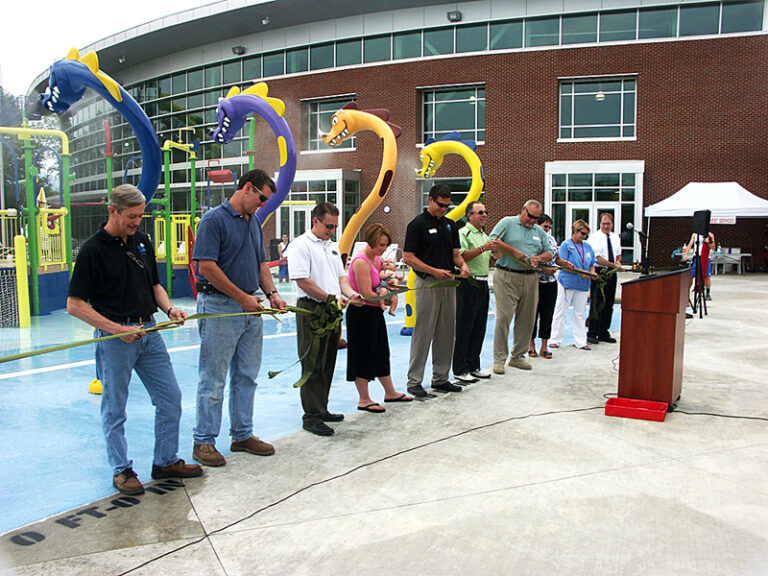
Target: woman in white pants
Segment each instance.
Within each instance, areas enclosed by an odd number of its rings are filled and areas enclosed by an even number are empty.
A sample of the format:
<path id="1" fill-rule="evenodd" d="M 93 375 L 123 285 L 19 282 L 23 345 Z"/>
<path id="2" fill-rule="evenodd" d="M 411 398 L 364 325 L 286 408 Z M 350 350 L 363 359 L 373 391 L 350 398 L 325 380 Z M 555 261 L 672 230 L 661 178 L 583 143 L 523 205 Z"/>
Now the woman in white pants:
<path id="1" fill-rule="evenodd" d="M 590 278 L 583 274 L 561 270 L 558 277 L 558 295 L 554 315 L 551 339 L 549 344 L 551 348 L 558 348 L 562 344 L 565 319 L 569 306 L 573 305 L 574 313 L 573 326 L 574 346 L 579 349 L 586 350 L 592 350 L 587 341 L 587 334 L 585 322 L 585 312 L 590 291 Z M 585 241 L 589 235 L 589 225 L 583 220 L 578 220 L 572 224 L 572 237 L 560 246 L 560 258 L 573 264 L 574 268 L 594 273 L 595 257 L 592 247 Z"/>

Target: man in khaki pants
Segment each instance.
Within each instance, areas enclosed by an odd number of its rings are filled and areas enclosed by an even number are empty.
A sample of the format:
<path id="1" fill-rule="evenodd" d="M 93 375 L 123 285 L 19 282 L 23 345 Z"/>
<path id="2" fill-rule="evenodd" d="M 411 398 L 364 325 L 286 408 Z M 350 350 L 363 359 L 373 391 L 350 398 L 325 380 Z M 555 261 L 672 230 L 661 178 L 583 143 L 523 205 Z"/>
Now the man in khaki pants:
<path id="1" fill-rule="evenodd" d="M 551 259 L 550 245 L 546 233 L 536 222 L 543 210 L 539 201 L 529 199 L 524 205 L 520 215 L 504 218 L 497 223 L 490 235 L 491 239 L 496 239 L 499 250 L 494 279 L 494 290 L 496 302 L 496 323 L 494 337 L 494 374 L 504 374 L 508 350 L 509 327 L 514 316 L 514 336 L 512 350 L 508 365 L 522 370 L 531 370 L 533 366 L 524 359 L 534 324 L 538 300 L 538 278 L 535 268 Z"/>

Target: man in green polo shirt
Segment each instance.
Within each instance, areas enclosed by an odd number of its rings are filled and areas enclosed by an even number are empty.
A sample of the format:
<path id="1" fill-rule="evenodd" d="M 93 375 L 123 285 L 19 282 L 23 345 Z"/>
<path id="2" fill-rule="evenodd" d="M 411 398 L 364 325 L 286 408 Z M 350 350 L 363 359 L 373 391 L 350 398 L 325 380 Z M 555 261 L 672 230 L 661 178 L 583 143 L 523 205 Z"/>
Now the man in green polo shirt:
<path id="1" fill-rule="evenodd" d="M 508 366 L 530 371 L 533 367 L 524 359 L 534 324 L 538 300 L 538 277 L 535 269 L 552 258 L 549 241 L 545 232 L 536 222 L 542 211 L 540 201 L 528 200 L 524 205 L 520 215 L 504 218 L 498 222 L 491 233 L 491 238 L 496 239 L 500 253 L 494 277 L 494 290 L 496 301 L 496 323 L 494 337 L 494 374 L 505 374 L 504 364 L 509 350 L 508 345 L 510 323 L 514 316 L 514 334 L 512 350 Z"/>
<path id="2" fill-rule="evenodd" d="M 488 280 L 491 252 L 497 248 L 496 241 L 490 240 L 484 229 L 488 216 L 483 202 L 475 201 L 468 204 L 466 214 L 469 223 L 459 231 L 460 253 L 468 265 L 473 282 L 462 282 L 456 289 L 456 338 L 453 357 L 453 373 L 459 382 L 468 383 L 476 382 L 480 378 L 490 378 L 490 373 L 481 371 L 480 356 L 485 335 L 489 303 L 489 293 Z"/>

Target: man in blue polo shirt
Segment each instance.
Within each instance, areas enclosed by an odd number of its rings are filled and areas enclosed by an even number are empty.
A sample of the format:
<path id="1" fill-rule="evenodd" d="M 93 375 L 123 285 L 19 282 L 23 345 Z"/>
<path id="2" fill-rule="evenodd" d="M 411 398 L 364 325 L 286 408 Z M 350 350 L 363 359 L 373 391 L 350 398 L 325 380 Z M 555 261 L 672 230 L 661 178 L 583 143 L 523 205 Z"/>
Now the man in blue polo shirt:
<path id="1" fill-rule="evenodd" d="M 205 214 L 198 225 L 193 257 L 197 263 L 198 313 L 225 313 L 256 312 L 264 309 L 256 293 L 260 286 L 272 308 L 285 309 L 286 304 L 277 292 L 267 262 L 260 223 L 253 213 L 264 204 L 275 190 L 275 182 L 262 170 L 256 169 L 245 173 L 238 182 L 238 188 L 231 198 Z M 194 430 L 194 459 L 207 466 L 223 466 L 227 462 L 214 445 L 221 426 L 223 393 L 228 369 L 230 374 L 230 395 L 229 399 L 231 451 L 244 451 L 255 455 L 268 456 L 274 454 L 274 447 L 253 436 L 253 408 L 256 383 L 262 357 L 263 327 L 260 315 L 242 315 L 199 320 L 200 347 L 196 426 Z"/>
<path id="2" fill-rule="evenodd" d="M 509 328 L 514 316 L 514 333 L 512 350 L 508 366 L 524 370 L 531 370 L 533 366 L 524 359 L 534 324 L 538 300 L 538 277 L 536 268 L 542 263 L 548 262 L 552 257 L 549 241 L 545 231 L 536 223 L 543 209 L 539 201 L 529 199 L 524 205 L 520 215 L 502 218 L 492 230 L 490 237 L 497 240 L 497 246 L 503 254 L 499 254 L 494 275 L 494 291 L 496 299 L 496 323 L 494 337 L 494 374 L 504 374 L 508 349 Z"/>

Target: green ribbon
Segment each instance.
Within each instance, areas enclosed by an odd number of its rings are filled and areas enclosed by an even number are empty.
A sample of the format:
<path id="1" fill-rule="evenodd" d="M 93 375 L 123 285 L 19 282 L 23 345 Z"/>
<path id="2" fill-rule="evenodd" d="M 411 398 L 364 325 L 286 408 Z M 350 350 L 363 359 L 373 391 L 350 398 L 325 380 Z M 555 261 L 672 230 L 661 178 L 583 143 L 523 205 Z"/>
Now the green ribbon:
<path id="1" fill-rule="evenodd" d="M 605 288 L 611 276 L 616 274 L 621 268 L 612 268 L 602 267 L 597 274 L 597 278 L 592 280 L 593 283 L 600 292 L 600 298 L 591 299 L 589 315 L 587 319 L 588 322 L 599 317 L 599 315 L 605 307 L 606 302 L 605 295 Z"/>
<path id="2" fill-rule="evenodd" d="M 319 304 L 312 310 L 287 305 L 286 310 L 293 312 L 298 315 L 312 316 L 309 326 L 309 345 L 303 355 L 295 362 L 288 367 L 278 371 L 269 371 L 267 376 L 271 379 L 300 362 L 307 360 L 303 364 L 302 373 L 298 381 L 294 383 L 293 387 L 297 388 L 302 386 L 312 377 L 321 372 L 323 368 L 321 360 L 326 355 L 321 353 L 321 347 L 325 338 L 325 345 L 337 345 L 337 342 L 331 342 L 326 339 L 328 335 L 339 330 L 343 315 L 341 303 L 331 293 L 324 304 Z"/>
<path id="3" fill-rule="evenodd" d="M 157 324 L 151 327 L 107 336 L 47 347 L 11 355 L 0 357 L 0 364 L 26 358 L 69 349 L 90 344 L 122 337 L 128 335 L 171 329 L 181 326 L 182 321 L 174 320 L 169 320 Z M 198 313 L 188 316 L 185 320 L 196 320 L 237 316 L 250 315 L 257 315 L 268 314 L 273 315 L 278 314 L 282 311 L 273 309 L 266 309 L 256 312 L 248 312 L 217 314 Z"/>

